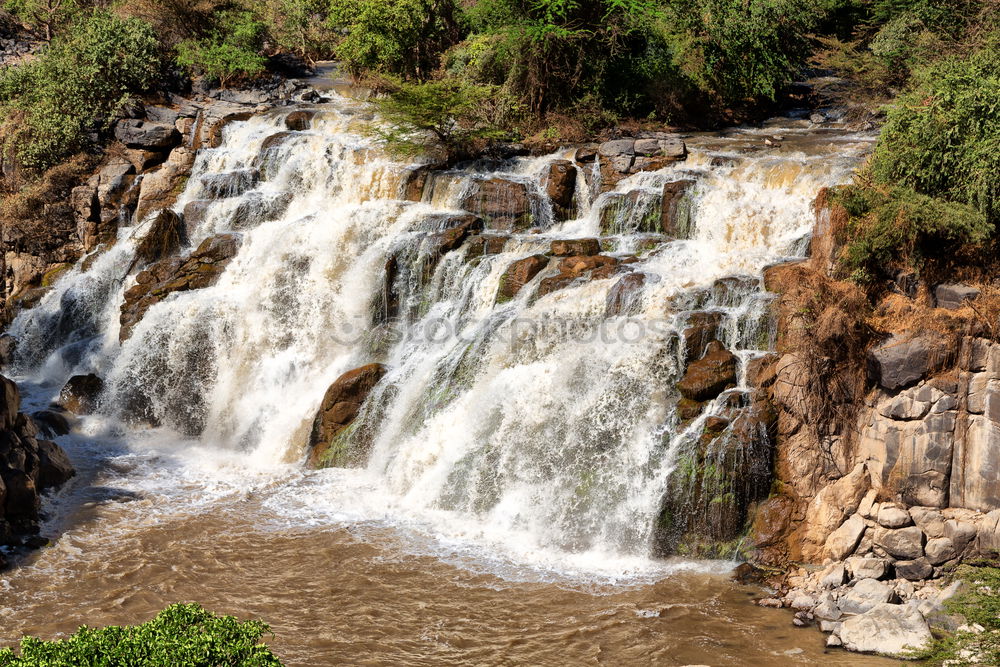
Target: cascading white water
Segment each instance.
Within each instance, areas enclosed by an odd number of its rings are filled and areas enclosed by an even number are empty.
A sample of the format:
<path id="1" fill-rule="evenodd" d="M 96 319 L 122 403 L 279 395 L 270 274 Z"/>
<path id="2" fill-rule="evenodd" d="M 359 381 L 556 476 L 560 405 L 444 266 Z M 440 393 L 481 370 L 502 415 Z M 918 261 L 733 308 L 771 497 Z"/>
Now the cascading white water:
<path id="1" fill-rule="evenodd" d="M 636 174 L 592 201 L 581 176 L 577 191 L 580 218 L 556 224 L 539 180 L 560 154 L 514 160 L 499 168 L 505 177 L 529 184 L 536 233 L 514 234 L 497 253 L 472 259 L 467 245 L 445 255 L 424 281 L 418 269 L 402 274 L 400 321 L 392 325 L 377 319 L 388 257 L 402 249 L 411 262 L 427 262 L 420 245 L 447 213 L 456 213 L 473 180 L 496 176 L 498 167 L 478 165 L 433 176 L 420 203 L 403 200 L 408 174 L 419 165 L 393 162 L 365 135 L 366 117 L 361 103 L 338 98 L 317 108 L 311 129 L 271 139 L 284 129 L 284 110 L 227 126 L 220 148 L 202 150 L 175 210 L 205 198 L 203 220 L 191 231 L 190 246 L 222 231 L 242 234 L 240 249 L 215 286 L 171 295 L 150 308 L 122 345 L 118 343 L 120 303 L 134 277 L 126 276 L 144 226 L 122 229 L 117 245 L 63 277 L 37 307 L 18 316 L 10 331 L 20 340 L 21 373 L 56 389 L 72 374 L 95 372 L 106 379 L 102 413 L 119 418 L 139 394 L 163 429 L 196 435 L 204 447 L 240 452 L 245 467 L 258 471 L 299 462 L 313 417 L 327 386 L 344 371 L 377 360 L 390 367 L 350 433 L 351 446 L 368 454 L 358 491 L 424 517 L 446 534 L 469 536 L 527 559 L 538 552 L 580 558 L 645 560 L 678 443 L 701 422 L 680 428 L 673 411 L 684 352 L 677 336 L 692 308 L 723 311 L 722 339 L 744 362 L 767 349 L 766 298 L 756 280 L 741 281 L 737 289 L 709 291 L 715 280 L 733 275 L 758 276 L 768 263 L 800 254 L 813 221 L 811 203 L 820 187 L 846 181 L 870 138 L 787 126 L 786 148 L 744 155 L 742 149 L 762 147 L 753 131 L 689 138 L 690 158 L 658 172 Z M 694 178 L 691 202 L 695 233 L 688 239 L 651 244 L 623 215 L 605 244 L 614 254 L 639 254 L 631 269 L 647 276 L 630 313 L 605 317 L 608 293 L 621 276 L 580 282 L 537 299 L 533 286 L 555 270 L 546 270 L 509 302 L 496 303 L 501 276 L 513 261 L 547 250 L 552 239 L 601 235 L 601 212 L 622 192 L 660 193 L 665 182 Z M 260 182 L 225 176 L 252 168 L 260 169 Z"/>

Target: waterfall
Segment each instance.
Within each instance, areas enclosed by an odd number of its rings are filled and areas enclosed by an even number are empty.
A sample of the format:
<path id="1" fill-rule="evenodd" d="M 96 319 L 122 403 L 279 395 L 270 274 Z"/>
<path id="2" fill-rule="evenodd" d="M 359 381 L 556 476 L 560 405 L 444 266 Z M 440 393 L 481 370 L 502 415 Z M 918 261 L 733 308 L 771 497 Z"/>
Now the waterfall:
<path id="1" fill-rule="evenodd" d="M 249 470 L 300 465 L 313 418 L 328 385 L 347 370 L 378 360 L 389 368 L 343 439 L 369 484 L 397 506 L 424 513 L 465 534 L 472 525 L 495 540 L 563 554 L 604 554 L 641 559 L 650 557 L 665 493 L 686 493 L 670 481 L 686 445 L 704 431 L 706 418 L 726 410 L 724 394 L 692 420 L 678 418 L 676 382 L 683 376 L 687 352 L 683 332 L 696 312 L 718 313 L 717 339 L 738 358 L 742 386 L 746 364 L 773 345 L 760 273 L 770 263 L 803 254 L 813 219 L 811 202 L 822 186 L 845 182 L 871 138 L 789 125 L 782 149 L 763 149 L 762 131 L 750 129 L 688 137 L 689 158 L 654 172 L 634 174 L 606 193 L 593 186 L 598 168 L 579 164 L 573 217 L 561 220 L 543 185 L 550 166 L 573 151 L 426 172 L 421 162 L 404 163 L 385 153 L 365 132 L 372 120 L 363 103 L 335 96 L 330 103 L 308 107 L 314 114 L 310 130 L 286 131 L 287 108 L 228 125 L 219 148 L 202 149 L 174 210 L 186 214 L 186 254 L 217 234 L 236 233 L 240 247 L 213 286 L 172 293 L 149 307 L 121 344 L 119 319 L 125 292 L 135 284 L 134 251 L 149 222 L 121 229 L 116 245 L 79 263 L 32 309 L 20 313 L 10 330 L 19 340 L 18 372 L 57 391 L 70 375 L 93 372 L 105 379 L 100 412 L 118 423 L 196 438 L 205 447 L 237 453 Z M 605 254 L 621 259 L 614 273 L 573 281 L 540 296 L 541 282 L 557 276 L 556 257 L 511 299 L 497 298 L 506 269 L 515 261 L 548 251 L 553 240 L 599 237 Z M 515 232 L 488 230 L 442 255 L 433 243 L 463 215 L 463 202 L 492 178 L 522 185 L 528 202 L 488 201 L 495 210 L 523 208 Z M 691 181 L 684 202 L 685 232 L 672 241 L 646 228 L 666 183 Z"/>

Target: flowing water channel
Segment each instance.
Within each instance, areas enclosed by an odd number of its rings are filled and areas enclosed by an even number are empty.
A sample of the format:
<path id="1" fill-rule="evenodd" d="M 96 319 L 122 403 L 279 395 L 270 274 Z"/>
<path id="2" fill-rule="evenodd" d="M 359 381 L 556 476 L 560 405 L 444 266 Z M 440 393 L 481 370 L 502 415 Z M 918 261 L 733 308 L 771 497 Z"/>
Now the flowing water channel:
<path id="1" fill-rule="evenodd" d="M 308 107 L 315 115 L 309 130 L 286 132 L 287 108 L 228 125 L 219 148 L 202 150 L 175 210 L 201 209 L 200 221 L 189 226 L 190 247 L 219 233 L 239 234 L 240 249 L 215 286 L 173 294 L 152 306 L 119 344 L 121 301 L 134 280 L 135 249 L 149 222 L 122 229 L 117 244 L 66 274 L 37 307 L 20 315 L 10 329 L 19 340 L 17 370 L 28 410 L 44 408 L 70 375 L 93 372 L 106 379 L 99 410 L 61 439 L 80 474 L 46 504 L 51 545 L 0 577 L 0 644 L 30 633 L 53 638 L 80 625 L 139 622 L 173 601 L 194 600 L 216 611 L 263 618 L 274 626 L 274 649 L 290 665 L 365 664 L 661 664 L 666 665 L 881 664 L 875 659 L 824 650 L 820 633 L 793 629 L 788 613 L 750 605 L 758 591 L 729 582 L 730 562 L 658 557 L 656 526 L 670 478 L 702 431 L 704 420 L 727 407 L 722 396 L 690 422 L 676 417 L 676 390 L 687 353 L 682 332 L 694 313 L 711 311 L 720 318 L 716 336 L 745 364 L 774 345 L 760 273 L 770 263 L 802 255 L 813 220 L 811 202 L 821 187 L 847 181 L 874 137 L 787 119 L 762 128 L 688 136 L 688 160 L 628 178 L 602 194 L 596 168 L 579 165 L 574 213 L 561 220 L 544 187 L 549 166 L 573 151 L 432 172 L 418 196 L 407 196 L 422 164 L 404 164 L 384 154 L 365 131 L 373 120 L 363 103 L 334 95 L 330 102 Z M 603 250 L 643 277 L 621 308 L 608 306 L 624 273 L 575 281 L 542 296 L 537 287 L 556 271 L 553 263 L 509 301 L 496 295 L 510 263 L 547 250 L 553 240 L 600 236 Z M 343 440 L 354 466 L 307 470 L 303 464 L 310 425 L 327 386 L 343 372 L 376 360 L 390 369 Z M 484 180 L 519 183 L 530 204 L 530 230 L 485 232 L 478 253 L 470 242 L 441 256 L 432 245 Z M 666 182 L 692 181 L 682 204 L 689 222 L 680 238 L 669 240 L 645 228 Z"/>

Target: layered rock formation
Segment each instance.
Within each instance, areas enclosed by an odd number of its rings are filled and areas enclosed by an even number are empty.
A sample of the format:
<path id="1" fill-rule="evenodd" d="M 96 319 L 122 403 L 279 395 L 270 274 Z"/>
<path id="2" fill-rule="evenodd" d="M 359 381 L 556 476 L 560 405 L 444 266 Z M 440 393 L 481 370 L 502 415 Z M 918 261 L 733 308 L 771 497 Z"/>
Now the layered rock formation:
<path id="1" fill-rule="evenodd" d="M 73 467 L 64 451 L 53 442 L 39 438 L 39 430 L 32 418 L 20 411 L 20 396 L 16 383 L 0 375 L 0 545 L 37 546 L 44 543 L 45 539 L 37 538 L 40 520 L 41 494 L 63 484 L 75 474 Z M 6 564 L 0 553 L 0 569 Z"/>

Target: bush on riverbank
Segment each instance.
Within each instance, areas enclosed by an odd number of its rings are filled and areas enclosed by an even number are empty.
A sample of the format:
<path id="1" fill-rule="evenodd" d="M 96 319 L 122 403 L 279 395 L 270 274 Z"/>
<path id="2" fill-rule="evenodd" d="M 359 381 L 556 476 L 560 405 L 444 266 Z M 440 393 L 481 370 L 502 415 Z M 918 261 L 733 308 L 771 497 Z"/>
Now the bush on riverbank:
<path id="1" fill-rule="evenodd" d="M 149 89 L 158 79 L 160 71 L 159 49 L 155 33 L 146 22 L 99 11 L 72 25 L 67 32 L 60 35 L 34 60 L 0 72 L 0 116 L 3 120 L 0 136 L 5 159 L 15 158 L 23 166 L 34 169 L 48 168 L 85 147 L 90 141 L 90 133 L 107 127 L 135 96 Z"/>
<path id="2" fill-rule="evenodd" d="M 859 283 L 870 284 L 889 277 L 902 268 L 920 269 L 925 260 L 953 255 L 961 246 L 979 247 L 995 237 L 1000 215 L 1000 73 L 995 66 L 1000 50 L 1000 32 L 992 32 L 984 37 L 977 36 L 977 45 L 966 53 L 934 59 L 916 69 L 909 90 L 900 96 L 887 113 L 887 119 L 871 161 L 860 174 L 856 185 L 842 190 L 838 198 L 852 218 L 847 226 L 848 243 L 840 261 L 843 269 Z"/>
<path id="3" fill-rule="evenodd" d="M 220 665 L 236 667 L 281 667 L 281 661 L 259 640 L 271 631 L 268 625 L 259 621 L 241 621 L 231 616 L 217 616 L 194 604 L 173 604 L 146 623 L 134 626 L 112 626 L 96 629 L 83 626 L 74 634 L 64 640 L 46 641 L 31 637 L 22 638 L 19 654 L 9 649 L 0 649 L 0 667 L 96 667 L 106 665 L 141 665 L 145 667 L 175 667 L 179 665 L 194 667 L 214 667 Z"/>

